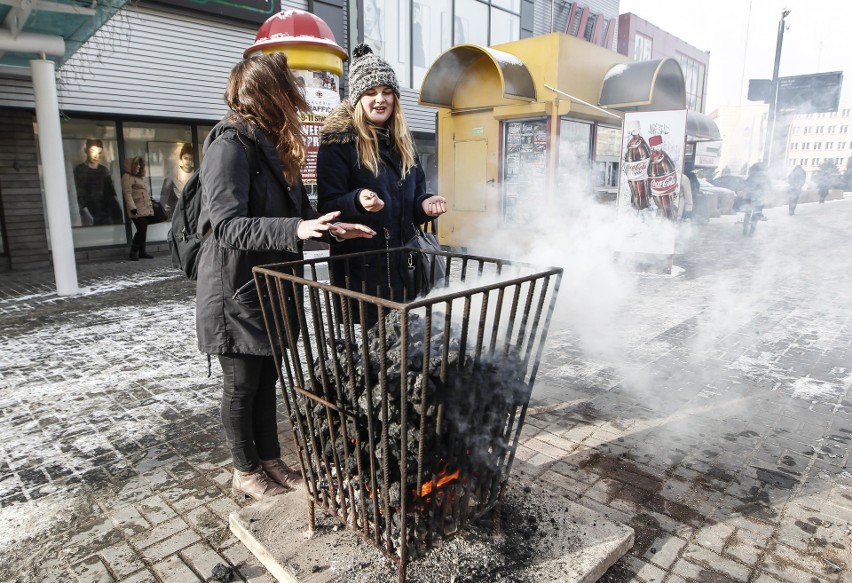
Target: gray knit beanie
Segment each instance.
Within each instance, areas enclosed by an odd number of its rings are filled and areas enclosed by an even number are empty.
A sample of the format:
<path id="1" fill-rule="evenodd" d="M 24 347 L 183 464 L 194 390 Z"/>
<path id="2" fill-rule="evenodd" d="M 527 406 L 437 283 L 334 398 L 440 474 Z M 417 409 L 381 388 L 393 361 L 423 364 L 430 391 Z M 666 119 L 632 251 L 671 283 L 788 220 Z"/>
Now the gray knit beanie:
<path id="1" fill-rule="evenodd" d="M 354 48 L 352 54 L 353 59 L 349 67 L 349 95 L 351 103 L 356 103 L 365 91 L 377 86 L 384 85 L 390 87 L 399 97 L 399 88 L 395 72 L 388 63 L 373 53 L 371 47 L 362 43 Z"/>

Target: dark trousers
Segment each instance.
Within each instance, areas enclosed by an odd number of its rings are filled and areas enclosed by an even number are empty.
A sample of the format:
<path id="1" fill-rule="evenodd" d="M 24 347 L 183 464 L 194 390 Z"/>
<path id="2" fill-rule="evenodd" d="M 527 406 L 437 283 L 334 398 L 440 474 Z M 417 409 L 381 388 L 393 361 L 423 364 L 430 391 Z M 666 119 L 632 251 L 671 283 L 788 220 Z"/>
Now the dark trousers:
<path id="1" fill-rule="evenodd" d="M 140 217 L 134 218 L 132 220 L 137 230 L 132 239 L 132 248 L 142 252 L 145 251 L 147 232 L 149 217 Z"/>
<path id="2" fill-rule="evenodd" d="M 258 469 L 260 460 L 280 458 L 280 448 L 277 432 L 276 405 L 276 389 L 277 373 L 273 356 L 233 355 L 218 355 L 223 370 L 224 386 L 220 411 L 228 445 L 232 452 L 233 464 L 238 471 L 247 472 Z"/>

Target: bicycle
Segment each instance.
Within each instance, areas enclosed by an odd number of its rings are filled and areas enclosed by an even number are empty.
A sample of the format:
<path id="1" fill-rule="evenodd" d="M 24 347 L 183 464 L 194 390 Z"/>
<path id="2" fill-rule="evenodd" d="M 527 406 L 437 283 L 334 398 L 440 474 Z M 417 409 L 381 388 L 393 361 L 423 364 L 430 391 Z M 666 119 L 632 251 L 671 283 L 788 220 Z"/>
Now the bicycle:
<path id="1" fill-rule="evenodd" d="M 750 203 L 742 204 L 741 210 L 744 212 L 743 223 L 743 237 L 753 237 L 757 222 L 762 218 L 762 205 L 754 205 Z"/>

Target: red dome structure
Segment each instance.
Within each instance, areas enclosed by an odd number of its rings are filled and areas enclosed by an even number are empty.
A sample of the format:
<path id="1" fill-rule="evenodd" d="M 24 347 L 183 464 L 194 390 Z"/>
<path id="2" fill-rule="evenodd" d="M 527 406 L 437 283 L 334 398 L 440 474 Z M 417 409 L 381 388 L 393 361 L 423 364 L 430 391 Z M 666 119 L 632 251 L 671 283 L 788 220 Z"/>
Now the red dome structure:
<path id="1" fill-rule="evenodd" d="M 247 57 L 258 51 L 269 52 L 276 50 L 284 50 L 289 46 L 296 45 L 300 46 L 313 45 L 319 48 L 324 48 L 342 60 L 347 59 L 346 51 L 337 44 L 333 33 L 327 23 L 316 15 L 305 11 L 294 9 L 285 9 L 266 20 L 259 29 L 254 44 L 245 51 L 244 56 Z"/>

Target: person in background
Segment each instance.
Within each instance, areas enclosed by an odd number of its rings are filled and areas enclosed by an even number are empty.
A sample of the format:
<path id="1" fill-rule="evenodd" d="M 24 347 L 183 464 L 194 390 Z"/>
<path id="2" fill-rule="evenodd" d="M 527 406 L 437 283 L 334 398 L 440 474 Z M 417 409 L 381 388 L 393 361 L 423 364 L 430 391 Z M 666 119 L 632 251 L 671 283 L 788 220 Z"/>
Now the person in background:
<path id="1" fill-rule="evenodd" d="M 128 216 L 132 221 L 136 230 L 132 239 L 129 259 L 136 262 L 140 258 L 152 259 L 153 255 L 146 252 L 146 245 L 147 231 L 149 220 L 154 214 L 151 194 L 145 176 L 145 160 L 140 156 L 129 160 L 126 166 L 126 172 L 122 174 L 121 185 Z"/>
<path id="2" fill-rule="evenodd" d="M 193 147 L 191 143 L 184 143 L 179 152 L 178 163 L 169 177 L 164 181 L 160 195 L 160 203 L 167 216 L 171 217 L 178 199 L 181 197 L 185 184 L 191 176 L 195 169 Z"/>
<path id="3" fill-rule="evenodd" d="M 797 165 L 790 173 L 788 177 L 788 201 L 789 215 L 793 216 L 795 212 L 801 192 L 806 181 L 806 174 L 801 165 Z"/>
<path id="4" fill-rule="evenodd" d="M 771 191 L 771 182 L 764 164 L 759 162 L 754 164 L 750 167 L 744 188 L 748 198 L 748 203 L 752 208 L 754 212 L 761 220 L 765 220 L 762 210 L 767 197 Z"/>
<path id="5" fill-rule="evenodd" d="M 329 241 L 329 232 L 342 240 L 374 236 L 374 231 L 362 225 L 334 222 L 339 213 L 333 212 L 320 216 L 311 206 L 299 174 L 306 150 L 300 128 L 299 113 L 311 111 L 283 53 L 268 53 L 247 58 L 236 65 L 230 73 L 225 96 L 230 112 L 215 126 L 204 143 L 204 156 L 200 172 L 202 192 L 199 232 L 209 233 L 199 252 L 196 303 L 196 321 L 199 350 L 217 356 L 223 371 L 221 418 L 234 466 L 232 492 L 258 500 L 284 493 L 302 478 L 282 461 L 277 431 L 275 387 L 278 375 L 252 271 L 254 266 L 302 259 L 302 241 L 309 239 Z M 296 309 L 295 299 L 288 297 L 286 309 Z"/>
<path id="6" fill-rule="evenodd" d="M 353 59 L 349 69 L 349 99 L 342 102 L 328 117 L 321 131 L 317 165 L 318 205 L 320 212 L 340 212 L 342 220 L 363 222 L 382 236 L 371 239 L 355 239 L 332 244 L 331 256 L 405 246 L 407 241 L 415 236 L 415 226 L 439 216 L 447 211 L 446 198 L 427 193 L 425 177 L 399 99 L 399 87 L 395 73 L 389 64 L 371 52 L 371 48 L 363 44 L 353 49 Z M 375 279 L 376 274 L 350 273 L 350 288 L 360 290 L 363 282 L 371 290 L 378 290 L 380 296 L 401 301 L 404 282 L 403 266 L 397 257 L 382 277 Z M 332 276 L 336 282 L 343 282 L 343 265 L 336 261 L 332 267 Z"/>
<path id="7" fill-rule="evenodd" d="M 101 139 L 89 139 L 85 141 L 84 149 L 86 160 L 74 167 L 73 173 L 77 198 L 83 225 L 87 226 L 98 225 L 123 224 L 123 215 L 118 204 L 117 196 L 110 173 L 107 167 L 101 163 L 104 147 Z"/>
<path id="8" fill-rule="evenodd" d="M 820 204 L 824 204 L 825 201 L 829 193 L 835 173 L 831 171 L 835 169 L 834 165 L 824 161 L 816 173 L 816 179 L 818 190 Z"/>

